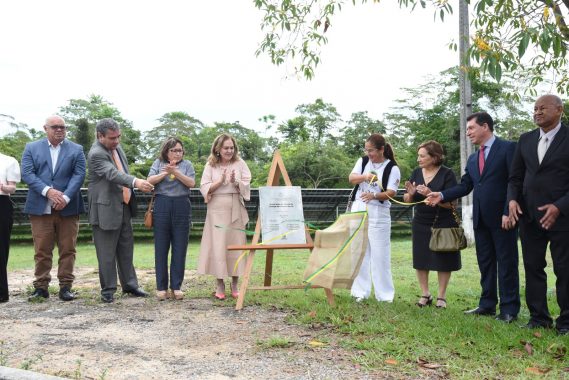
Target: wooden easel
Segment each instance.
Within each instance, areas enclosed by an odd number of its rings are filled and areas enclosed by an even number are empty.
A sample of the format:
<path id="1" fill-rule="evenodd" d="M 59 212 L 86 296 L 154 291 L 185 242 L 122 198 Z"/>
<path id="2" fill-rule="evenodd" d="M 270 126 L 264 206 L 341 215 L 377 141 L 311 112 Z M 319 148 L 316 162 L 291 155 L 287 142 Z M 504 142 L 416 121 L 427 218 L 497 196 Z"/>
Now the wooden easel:
<path id="1" fill-rule="evenodd" d="M 235 310 L 242 310 L 247 290 L 274 290 L 297 289 L 304 289 L 306 285 L 293 285 L 271 286 L 274 250 L 299 249 L 309 249 L 311 252 L 314 246 L 308 230 L 306 230 L 306 244 L 288 244 L 258 245 L 261 232 L 261 218 L 258 214 L 255 231 L 252 239 L 251 244 L 241 245 L 231 245 L 226 248 L 229 250 L 249 250 L 244 273 Z M 272 162 L 267 181 L 267 186 L 280 186 L 280 177 L 282 176 L 286 186 L 292 186 L 292 185 L 280 153 L 277 149 L 274 153 Z M 266 250 L 265 272 L 264 279 L 264 286 L 249 287 L 249 282 L 256 250 Z M 325 288 L 324 289 L 329 304 L 334 306 L 334 297 L 331 289 Z M 312 286 L 312 288 L 320 288 L 320 286 Z"/>

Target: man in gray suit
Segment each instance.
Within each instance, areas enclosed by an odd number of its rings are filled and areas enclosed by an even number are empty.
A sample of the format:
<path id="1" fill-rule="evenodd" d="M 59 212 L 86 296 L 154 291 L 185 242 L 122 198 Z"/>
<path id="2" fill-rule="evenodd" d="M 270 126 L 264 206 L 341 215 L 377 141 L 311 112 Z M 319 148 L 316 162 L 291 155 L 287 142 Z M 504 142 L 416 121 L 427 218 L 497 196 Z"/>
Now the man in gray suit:
<path id="1" fill-rule="evenodd" d="M 110 303 L 114 301 L 114 294 L 117 288 L 117 269 L 123 293 L 128 293 L 137 297 L 147 297 L 147 293 L 139 287 L 137 278 L 133 263 L 133 254 L 134 244 L 131 217 L 136 215 L 136 201 L 132 189 L 136 187 L 144 192 L 151 192 L 154 188 L 148 181 L 137 178 L 129 174 L 126 156 L 119 144 L 121 135 L 120 127 L 114 119 L 106 118 L 96 124 L 97 140 L 92 146 L 88 155 L 89 181 L 88 187 L 89 221 L 92 226 L 94 240 L 99 267 L 99 274 L 101 286 L 101 298 L 103 302 Z"/>

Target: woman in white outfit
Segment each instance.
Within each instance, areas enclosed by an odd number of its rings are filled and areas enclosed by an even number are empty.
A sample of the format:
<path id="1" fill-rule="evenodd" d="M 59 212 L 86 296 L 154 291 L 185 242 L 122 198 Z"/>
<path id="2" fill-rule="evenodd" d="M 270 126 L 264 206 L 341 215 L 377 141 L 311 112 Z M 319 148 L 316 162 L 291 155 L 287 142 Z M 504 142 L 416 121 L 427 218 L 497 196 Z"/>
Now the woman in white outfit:
<path id="1" fill-rule="evenodd" d="M 391 260 L 390 239 L 391 225 L 390 208 L 391 204 L 388 199 L 395 196 L 400 182 L 400 171 L 396 164 L 392 147 L 386 143 L 385 138 L 380 134 L 373 134 L 366 140 L 364 151 L 369 159 L 362 169 L 363 158 L 359 158 L 349 177 L 350 184 L 359 185 L 351 211 L 368 211 L 368 245 L 358 274 L 351 288 L 351 294 L 359 301 L 370 297 L 373 283 L 375 298 L 379 301 L 393 302 L 394 296 L 394 289 L 391 271 Z M 384 178 L 384 170 L 391 165 L 391 171 L 387 178 Z M 381 182 L 385 179 L 386 184 Z"/>

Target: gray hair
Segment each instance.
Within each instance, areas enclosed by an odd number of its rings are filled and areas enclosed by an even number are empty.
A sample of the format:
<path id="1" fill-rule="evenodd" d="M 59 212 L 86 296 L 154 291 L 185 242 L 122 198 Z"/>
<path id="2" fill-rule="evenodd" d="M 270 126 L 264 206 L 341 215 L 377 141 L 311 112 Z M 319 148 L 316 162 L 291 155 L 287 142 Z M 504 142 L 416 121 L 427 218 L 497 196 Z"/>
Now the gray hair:
<path id="1" fill-rule="evenodd" d="M 45 123 L 46 127 L 52 121 L 53 121 L 57 120 L 58 122 L 61 121 L 65 126 L 65 122 L 64 119 L 60 116 L 56 114 L 55 114 L 46 118 Z"/>
<path id="2" fill-rule="evenodd" d="M 118 123 L 114 120 L 111 118 L 107 118 L 100 120 L 96 125 L 96 131 L 98 135 L 106 136 L 107 131 L 109 130 L 116 131 L 120 131 L 120 127 Z"/>

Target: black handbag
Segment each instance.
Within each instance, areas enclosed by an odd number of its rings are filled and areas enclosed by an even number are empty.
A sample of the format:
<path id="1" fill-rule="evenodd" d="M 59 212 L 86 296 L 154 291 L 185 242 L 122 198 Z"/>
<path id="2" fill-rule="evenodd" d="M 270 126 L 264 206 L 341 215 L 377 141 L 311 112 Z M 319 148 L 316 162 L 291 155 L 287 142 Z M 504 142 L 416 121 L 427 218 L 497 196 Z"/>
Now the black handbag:
<path id="1" fill-rule="evenodd" d="M 462 227 L 461 226 L 461 221 L 453 204 L 452 207 L 452 212 L 458 227 L 439 228 L 435 227 L 439 214 L 439 208 L 437 208 L 437 212 L 430 232 L 432 232 L 429 244 L 429 250 L 436 252 L 448 252 L 450 253 L 459 251 L 467 247 L 467 241 Z"/>

